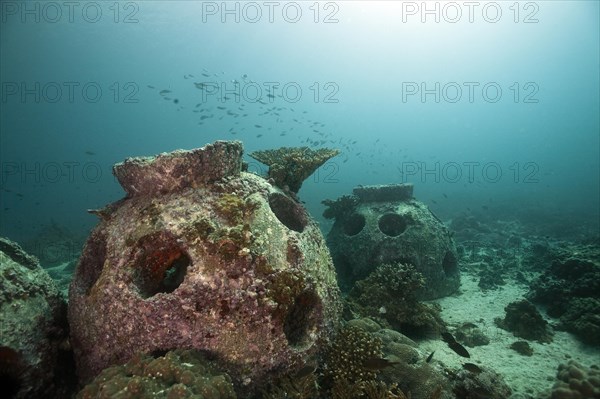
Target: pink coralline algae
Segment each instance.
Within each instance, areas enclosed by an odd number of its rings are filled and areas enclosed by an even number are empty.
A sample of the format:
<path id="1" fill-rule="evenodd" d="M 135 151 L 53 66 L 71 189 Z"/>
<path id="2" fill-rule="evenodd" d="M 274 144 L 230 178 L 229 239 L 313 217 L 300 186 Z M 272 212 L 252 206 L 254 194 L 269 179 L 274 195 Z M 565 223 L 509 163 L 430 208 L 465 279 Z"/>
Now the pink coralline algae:
<path id="1" fill-rule="evenodd" d="M 259 176 L 242 171 L 242 146 L 240 142 L 219 141 L 198 149 L 161 154 L 155 157 L 129 159 L 114 166 L 114 173 L 127 193 L 125 198 L 95 212 L 101 220 L 88 239 L 75 273 L 69 294 L 69 322 L 80 382 L 88 382 L 106 367 L 127 362 L 136 354 L 177 349 L 196 349 L 209 353 L 232 378 L 239 392 L 252 392 L 273 375 L 300 370 L 329 340 L 338 323 L 341 307 L 332 261 L 319 228 L 298 201 Z"/>

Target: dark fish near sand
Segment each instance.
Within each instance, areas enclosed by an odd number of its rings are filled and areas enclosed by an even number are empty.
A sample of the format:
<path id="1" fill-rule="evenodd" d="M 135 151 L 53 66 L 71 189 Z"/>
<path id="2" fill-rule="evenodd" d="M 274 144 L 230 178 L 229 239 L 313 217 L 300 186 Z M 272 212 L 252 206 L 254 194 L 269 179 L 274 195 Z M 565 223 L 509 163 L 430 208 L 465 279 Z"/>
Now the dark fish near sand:
<path id="1" fill-rule="evenodd" d="M 381 358 L 371 358 L 364 361 L 363 365 L 366 369 L 374 371 L 383 369 L 390 366 L 397 364 L 399 364 L 399 362 L 395 361 L 391 361 L 387 359 Z"/>
<path id="2" fill-rule="evenodd" d="M 464 346 L 457 342 L 452 342 L 454 343 L 449 343 L 448 345 L 454 352 L 463 357 L 470 358 L 470 355 Z"/>
<path id="3" fill-rule="evenodd" d="M 430 363 L 430 362 L 432 359 L 435 352 L 434 350 L 427 358 L 426 361 L 426 363 Z"/>
<path id="4" fill-rule="evenodd" d="M 448 344 L 449 348 L 459 355 L 470 359 L 470 355 L 466 349 L 466 348 L 456 341 L 454 337 L 450 333 L 446 332 L 442 332 L 444 333 L 441 333 L 442 339 Z"/>
<path id="5" fill-rule="evenodd" d="M 463 366 L 464 369 L 472 373 L 477 374 L 481 373 L 482 371 L 482 369 L 478 366 L 472 363 L 464 363 Z"/>
<path id="6" fill-rule="evenodd" d="M 456 342 L 455 338 L 450 333 L 446 332 L 442 332 L 441 334 L 443 341 L 447 343 L 451 343 Z"/>

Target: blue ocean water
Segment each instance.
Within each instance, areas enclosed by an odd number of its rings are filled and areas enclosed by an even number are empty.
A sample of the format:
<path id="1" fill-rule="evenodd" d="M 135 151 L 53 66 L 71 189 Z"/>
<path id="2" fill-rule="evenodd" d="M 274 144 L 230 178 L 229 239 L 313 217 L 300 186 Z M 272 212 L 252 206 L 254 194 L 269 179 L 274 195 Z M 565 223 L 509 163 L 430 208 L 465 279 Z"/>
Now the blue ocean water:
<path id="1" fill-rule="evenodd" d="M 531 218 L 584 228 L 597 233 L 599 212 L 599 4 L 592 1 L 481 2 L 474 5 L 467 2 L 216 2 L 176 1 L 74 2 L 2 1 L 0 30 L 1 113 L 0 118 L 0 234 L 18 241 L 30 239 L 51 222 L 84 236 L 97 220 L 85 210 L 100 207 L 124 195 L 111 173 L 111 165 L 130 156 L 144 156 L 181 148 L 194 148 L 219 139 L 241 139 L 247 152 L 284 146 L 332 147 L 343 151 L 305 182 L 299 196 L 327 232 L 321 200 L 348 194 L 355 185 L 414 182 L 415 195 L 445 220 L 461 213 L 485 214 L 492 218 Z M 259 172 L 265 167 L 250 160 L 250 169 Z"/>

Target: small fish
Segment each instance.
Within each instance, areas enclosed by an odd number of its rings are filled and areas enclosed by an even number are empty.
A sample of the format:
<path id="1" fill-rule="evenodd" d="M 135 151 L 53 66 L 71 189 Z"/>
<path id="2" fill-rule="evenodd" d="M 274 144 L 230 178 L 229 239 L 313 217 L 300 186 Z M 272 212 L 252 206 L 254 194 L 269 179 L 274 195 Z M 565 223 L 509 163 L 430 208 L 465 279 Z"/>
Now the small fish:
<path id="1" fill-rule="evenodd" d="M 396 364 L 400 363 L 396 361 L 391 361 L 387 359 L 383 358 L 375 357 L 377 358 L 372 358 L 368 359 L 363 362 L 363 366 L 367 369 L 375 371 L 376 370 L 380 370 Z"/>
<path id="2" fill-rule="evenodd" d="M 426 362 L 426 363 L 430 363 L 434 355 L 435 351 L 435 350 L 427 357 Z"/>
<path id="3" fill-rule="evenodd" d="M 312 374 L 316 371 L 316 366 L 314 365 L 306 365 L 295 374 L 295 377 L 301 379 L 306 377 Z"/>
<path id="4" fill-rule="evenodd" d="M 164 95 L 170 93 L 171 93 L 171 91 L 166 89 L 162 90 L 158 93 L 161 95 Z"/>
<path id="5" fill-rule="evenodd" d="M 155 87 L 151 85 L 147 85 L 147 87 L 151 89 L 155 89 Z"/>
<path id="6" fill-rule="evenodd" d="M 257 128 L 262 128 L 262 126 L 257 124 L 253 125 Z"/>
<path id="7" fill-rule="evenodd" d="M 449 343 L 451 343 L 456 342 L 456 341 L 452 334 L 448 332 L 443 332 L 442 331 L 441 336 L 444 342 Z"/>
<path id="8" fill-rule="evenodd" d="M 443 197 L 447 199 L 449 197 L 444 193 L 442 193 Z"/>
<path id="9" fill-rule="evenodd" d="M 84 152 L 86 155 L 89 155 L 92 156 L 97 154 L 91 151 L 88 150 Z"/>
<path id="10" fill-rule="evenodd" d="M 211 75 L 206 73 L 202 73 L 202 76 L 207 77 L 211 77 Z"/>
<path id="11" fill-rule="evenodd" d="M 179 102 L 179 100 L 175 98 L 174 100 L 173 98 L 173 103 L 178 104 Z"/>
<path id="12" fill-rule="evenodd" d="M 256 138 L 259 138 L 263 136 L 262 134 L 258 134 L 257 136 L 256 134 Z"/>
<path id="13" fill-rule="evenodd" d="M 454 352 L 463 357 L 470 358 L 470 355 L 464 346 L 463 346 L 459 343 L 455 341 L 456 342 L 448 343 L 448 345 Z"/>
<path id="14" fill-rule="evenodd" d="M 464 363 L 463 366 L 464 369 L 472 373 L 477 374 L 481 373 L 482 371 L 482 369 L 478 366 L 472 363 Z"/>

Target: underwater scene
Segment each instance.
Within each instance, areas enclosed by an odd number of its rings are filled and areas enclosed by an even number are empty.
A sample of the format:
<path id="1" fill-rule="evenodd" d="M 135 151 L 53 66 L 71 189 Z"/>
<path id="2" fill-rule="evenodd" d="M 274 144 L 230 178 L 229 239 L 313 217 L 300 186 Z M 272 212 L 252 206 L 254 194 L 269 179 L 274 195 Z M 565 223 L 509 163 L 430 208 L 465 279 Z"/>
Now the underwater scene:
<path id="1" fill-rule="evenodd" d="M 0 385 L 3 398 L 376 399 L 600 399 L 600 3 L 596 1 L 165 1 L 4 1 L 0 1 Z"/>

